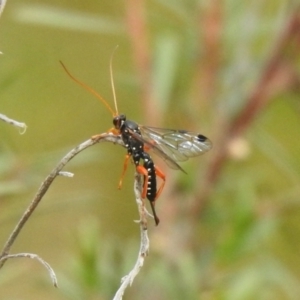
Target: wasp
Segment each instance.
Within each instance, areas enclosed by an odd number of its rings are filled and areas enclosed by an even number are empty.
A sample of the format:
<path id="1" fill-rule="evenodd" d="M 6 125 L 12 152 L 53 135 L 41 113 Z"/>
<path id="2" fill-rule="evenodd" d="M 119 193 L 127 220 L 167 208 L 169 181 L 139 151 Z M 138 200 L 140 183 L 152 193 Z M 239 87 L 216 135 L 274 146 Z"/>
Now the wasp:
<path id="1" fill-rule="evenodd" d="M 119 114 L 118 112 L 115 89 L 113 81 L 112 62 L 111 56 L 110 67 L 110 76 L 113 94 L 115 109 L 115 113 L 105 99 L 93 89 L 73 76 L 68 70 L 62 62 L 60 62 L 62 66 L 71 79 L 83 87 L 99 99 L 113 115 L 113 127 L 108 132 L 112 133 L 121 137 L 127 150 L 122 175 L 118 187 L 120 189 L 122 185 L 122 181 L 128 165 L 128 161 L 132 159 L 138 173 L 143 176 L 143 183 L 142 198 L 149 200 L 156 225 L 159 225 L 159 219 L 156 213 L 155 204 L 163 189 L 165 184 L 166 178 L 165 174 L 155 165 L 153 160 L 149 153 L 151 151 L 161 157 L 169 167 L 185 172 L 177 162 L 184 161 L 192 157 L 198 156 L 208 151 L 212 148 L 212 143 L 208 138 L 201 134 L 184 130 L 179 130 L 151 127 L 138 124 L 134 121 L 128 120 L 124 114 Z M 161 180 L 161 184 L 158 188 L 157 180 L 158 176 Z"/>

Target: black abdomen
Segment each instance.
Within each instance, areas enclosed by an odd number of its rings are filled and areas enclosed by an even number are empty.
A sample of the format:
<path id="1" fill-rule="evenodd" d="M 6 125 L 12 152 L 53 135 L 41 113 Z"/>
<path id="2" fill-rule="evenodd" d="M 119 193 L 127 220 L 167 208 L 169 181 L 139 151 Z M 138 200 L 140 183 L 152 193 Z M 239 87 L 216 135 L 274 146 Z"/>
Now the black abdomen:
<path id="1" fill-rule="evenodd" d="M 157 189 L 156 177 L 154 164 L 149 154 L 145 152 L 143 152 L 143 157 L 142 157 L 144 161 L 143 167 L 147 170 L 148 174 L 148 180 L 147 193 L 146 195 L 148 200 L 150 201 L 154 201 L 156 197 Z M 146 180 L 145 175 L 144 177 L 144 183 Z"/>

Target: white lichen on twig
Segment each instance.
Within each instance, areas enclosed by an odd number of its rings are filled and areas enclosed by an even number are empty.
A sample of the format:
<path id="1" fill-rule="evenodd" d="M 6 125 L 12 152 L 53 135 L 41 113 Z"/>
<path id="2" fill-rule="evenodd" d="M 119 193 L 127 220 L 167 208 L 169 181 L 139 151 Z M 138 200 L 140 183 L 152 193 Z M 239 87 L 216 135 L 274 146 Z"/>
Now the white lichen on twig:
<path id="1" fill-rule="evenodd" d="M 18 254 L 14 254 L 6 255 L 0 258 L 0 262 L 5 261 L 9 259 L 16 258 L 27 258 L 34 259 L 41 263 L 48 271 L 50 277 L 54 286 L 58 288 L 58 284 L 56 275 L 49 263 L 48 263 L 39 256 L 35 254 L 31 253 L 16 253 Z"/>
<path id="2" fill-rule="evenodd" d="M 58 175 L 66 177 L 70 177 L 70 178 L 74 177 L 74 173 L 69 172 L 65 171 L 62 171 L 58 172 Z"/>
<path id="3" fill-rule="evenodd" d="M 19 132 L 20 134 L 24 134 L 26 132 L 27 126 L 25 123 L 21 122 L 15 120 L 10 118 L 3 114 L 0 114 L 0 120 L 1 120 L 12 125 L 17 127 L 20 128 Z"/>
<path id="4" fill-rule="evenodd" d="M 130 286 L 142 267 L 144 263 L 145 257 L 148 255 L 149 251 L 150 242 L 149 241 L 147 227 L 147 216 L 148 214 L 145 207 L 144 202 L 141 196 L 142 184 L 141 175 L 136 172 L 135 176 L 134 189 L 135 193 L 136 201 L 138 208 L 140 218 L 139 222 L 140 226 L 140 232 L 141 236 L 140 243 L 140 249 L 138 255 L 137 260 L 133 268 L 127 275 L 123 277 L 121 281 L 121 285 L 118 290 L 113 299 L 114 300 L 121 300 L 125 291 L 128 286 Z"/>

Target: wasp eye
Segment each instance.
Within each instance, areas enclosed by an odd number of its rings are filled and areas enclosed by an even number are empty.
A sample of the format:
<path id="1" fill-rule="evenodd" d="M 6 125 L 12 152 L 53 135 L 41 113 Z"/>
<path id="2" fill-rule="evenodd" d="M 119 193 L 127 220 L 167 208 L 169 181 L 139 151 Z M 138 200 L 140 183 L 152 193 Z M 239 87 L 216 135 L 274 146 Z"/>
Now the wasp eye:
<path id="1" fill-rule="evenodd" d="M 116 126 L 114 127 L 118 129 L 120 126 L 119 127 L 120 121 L 120 120 L 118 116 L 116 117 L 114 117 L 113 120 L 113 125 Z"/>
<path id="2" fill-rule="evenodd" d="M 126 116 L 122 114 L 120 115 L 119 115 L 113 118 L 113 125 L 114 125 L 116 129 L 120 129 L 120 128 L 126 120 Z"/>

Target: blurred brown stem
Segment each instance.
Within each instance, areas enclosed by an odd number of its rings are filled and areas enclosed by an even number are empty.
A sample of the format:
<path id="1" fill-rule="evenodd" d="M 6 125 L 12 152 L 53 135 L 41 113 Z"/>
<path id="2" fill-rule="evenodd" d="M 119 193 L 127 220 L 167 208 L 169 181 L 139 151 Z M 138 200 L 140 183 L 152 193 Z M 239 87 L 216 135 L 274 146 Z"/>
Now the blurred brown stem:
<path id="1" fill-rule="evenodd" d="M 145 118 L 144 119 L 145 124 L 149 124 L 151 120 L 158 120 L 159 116 L 157 115 L 160 113 L 155 110 L 153 101 L 151 101 L 152 95 L 151 61 L 150 49 L 149 40 L 149 35 L 147 29 L 146 17 L 145 8 L 145 1 L 135 0 L 126 0 L 127 12 L 127 24 L 129 36 L 131 41 L 133 56 L 137 71 L 137 78 L 139 81 L 139 86 L 141 86 L 141 94 L 142 106 L 144 113 Z M 159 121 L 155 122 L 159 124 Z"/>
<path id="2" fill-rule="evenodd" d="M 203 182 L 202 189 L 196 192 L 194 204 L 190 212 L 196 216 L 200 214 L 207 201 L 214 186 L 215 185 L 228 158 L 227 147 L 230 141 L 234 138 L 243 134 L 255 118 L 266 106 L 272 99 L 273 95 L 291 86 L 293 77 L 289 76 L 289 80 L 282 81 L 282 74 L 287 71 L 285 57 L 286 51 L 293 42 L 300 39 L 300 12 L 298 8 L 291 17 L 286 27 L 279 38 L 272 55 L 262 72 L 262 75 L 253 92 L 249 97 L 244 107 L 236 117 L 231 122 L 225 130 L 220 131 L 217 149 L 204 177 L 200 180 Z M 277 84 L 281 81 L 280 85 Z"/>
<path id="3" fill-rule="evenodd" d="M 199 40 L 199 49 L 203 49 L 204 53 L 199 53 L 196 73 L 196 92 L 193 105 L 193 109 L 198 109 L 198 115 L 203 111 L 202 106 L 198 103 L 202 103 L 206 104 L 209 100 L 214 98 L 214 95 L 217 90 L 216 86 L 218 75 L 218 70 L 220 69 L 222 42 L 223 20 L 223 11 L 222 6 L 218 0 L 211 0 L 204 7 L 206 8 L 201 10 L 201 14 L 199 17 L 199 26 L 201 30 Z M 199 95 L 201 95 L 201 99 L 199 99 Z"/>

